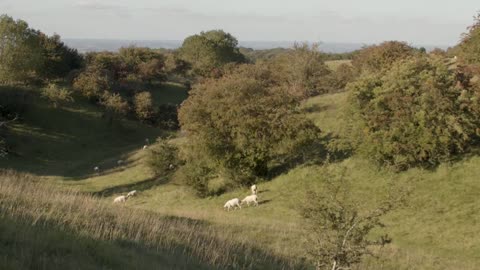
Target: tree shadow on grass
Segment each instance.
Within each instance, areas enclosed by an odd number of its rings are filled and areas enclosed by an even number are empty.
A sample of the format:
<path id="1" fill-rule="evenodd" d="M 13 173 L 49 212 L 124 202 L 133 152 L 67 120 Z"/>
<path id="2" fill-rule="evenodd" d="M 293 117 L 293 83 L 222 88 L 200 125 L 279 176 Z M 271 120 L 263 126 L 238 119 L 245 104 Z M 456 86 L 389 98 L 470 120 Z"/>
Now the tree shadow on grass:
<path id="1" fill-rule="evenodd" d="M 349 158 L 353 153 L 349 151 L 344 151 L 336 150 L 329 146 L 333 141 L 338 139 L 339 137 L 332 134 L 333 133 L 328 133 L 316 142 L 301 150 L 301 154 L 297 155 L 292 158 L 290 157 L 282 159 L 271 167 L 265 180 L 271 180 L 291 170 L 300 166 L 311 165 L 319 165 L 324 163 L 328 158 L 331 163 L 341 162 L 342 161 Z"/>
<path id="2" fill-rule="evenodd" d="M 142 181 L 129 184 L 121 185 L 116 186 L 104 189 L 103 190 L 91 193 L 92 195 L 96 196 L 107 197 L 116 194 L 123 193 L 127 193 L 133 190 L 136 190 L 140 192 L 153 188 L 153 187 L 163 185 L 169 182 L 169 177 L 154 177 Z"/>

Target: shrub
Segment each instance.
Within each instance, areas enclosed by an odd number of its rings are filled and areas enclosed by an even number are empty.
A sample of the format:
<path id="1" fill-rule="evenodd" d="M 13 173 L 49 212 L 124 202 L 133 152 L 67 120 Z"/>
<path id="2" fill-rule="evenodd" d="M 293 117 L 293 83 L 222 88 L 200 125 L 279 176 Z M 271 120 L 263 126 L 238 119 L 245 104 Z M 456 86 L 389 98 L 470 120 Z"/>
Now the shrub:
<path id="1" fill-rule="evenodd" d="M 480 64 L 480 12 L 475 18 L 474 24 L 468 28 L 468 32 L 463 35 L 462 42 L 458 46 L 460 56 L 469 64 Z"/>
<path id="2" fill-rule="evenodd" d="M 122 116 L 126 115 L 129 111 L 130 109 L 127 101 L 123 99 L 121 95 L 117 93 L 111 93 L 107 91 L 104 91 L 100 99 L 100 103 L 106 110 L 109 124 L 112 124 L 115 117 Z"/>
<path id="3" fill-rule="evenodd" d="M 134 104 L 135 112 L 138 118 L 143 121 L 153 121 L 152 117 L 153 118 L 155 114 L 151 93 L 149 92 L 144 91 L 139 93 L 135 95 L 134 100 Z"/>
<path id="4" fill-rule="evenodd" d="M 55 84 L 49 84 L 47 87 L 42 89 L 42 94 L 41 92 L 42 97 L 43 97 L 49 100 L 53 105 L 57 109 L 58 105 L 66 103 L 73 102 L 72 91 L 68 90 L 70 89 L 60 87 Z"/>
<path id="5" fill-rule="evenodd" d="M 373 255 L 371 247 L 376 246 L 383 246 L 391 242 L 390 238 L 386 235 L 373 240 L 371 234 L 374 230 L 385 227 L 381 219 L 391 211 L 404 205 L 408 194 L 408 189 L 404 187 L 400 188 L 392 185 L 380 201 L 376 206 L 371 206 L 367 198 L 359 201 L 359 192 L 352 187 L 352 181 L 345 176 L 346 168 L 341 168 L 341 171 L 333 171 L 328 167 L 324 167 L 318 175 L 322 187 L 317 190 L 307 190 L 302 213 L 306 220 L 305 224 L 309 235 L 306 246 L 309 257 L 315 263 L 316 269 L 330 269 L 334 270 L 349 269 L 360 263 L 363 258 L 368 255 Z"/>
<path id="6" fill-rule="evenodd" d="M 480 88 L 470 85 L 467 75 L 449 69 L 442 59 L 422 57 L 417 59 L 411 59 L 397 64 L 384 76 L 377 74 L 365 75 L 355 82 L 348 86 L 350 93 L 350 104 L 355 128 L 358 132 L 355 137 L 358 151 L 382 164 L 389 165 L 401 170 L 416 165 L 435 165 L 450 158 L 454 155 L 468 151 L 469 147 L 474 143 L 477 137 L 480 115 L 477 108 Z"/>
<path id="7" fill-rule="evenodd" d="M 171 165 L 176 169 L 180 164 L 178 153 L 178 148 L 174 145 L 170 144 L 167 140 L 163 139 L 159 139 L 156 144 L 151 147 L 148 155 L 147 164 L 157 176 L 163 176 L 167 175 L 172 172 Z"/>

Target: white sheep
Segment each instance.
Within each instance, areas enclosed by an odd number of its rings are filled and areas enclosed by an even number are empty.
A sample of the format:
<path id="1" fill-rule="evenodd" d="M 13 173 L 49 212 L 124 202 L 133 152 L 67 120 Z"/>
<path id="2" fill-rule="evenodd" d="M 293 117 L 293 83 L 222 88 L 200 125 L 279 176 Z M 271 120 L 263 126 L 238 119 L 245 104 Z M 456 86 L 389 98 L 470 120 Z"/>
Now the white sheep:
<path id="1" fill-rule="evenodd" d="M 149 138 L 147 138 L 146 137 L 145 142 L 147 145 L 150 144 Z"/>
<path id="2" fill-rule="evenodd" d="M 132 196 L 132 197 L 136 195 L 137 191 L 136 190 L 132 190 L 134 191 L 131 191 L 125 196 L 130 197 Z"/>
<path id="3" fill-rule="evenodd" d="M 230 200 L 225 203 L 224 208 L 225 209 L 229 212 L 231 207 L 232 209 L 233 207 L 234 211 L 237 206 L 240 210 L 241 209 L 240 200 L 237 198 L 235 198 Z"/>
<path id="4" fill-rule="evenodd" d="M 119 196 L 115 198 L 113 202 L 116 203 L 125 203 L 128 198 L 128 196 L 121 195 L 123 196 Z"/>
<path id="5" fill-rule="evenodd" d="M 95 173 L 99 173 L 100 171 L 100 167 L 99 166 L 95 166 L 93 170 L 94 170 Z"/>
<path id="6" fill-rule="evenodd" d="M 148 147 L 149 146 L 145 145 L 143 146 L 143 150 L 147 149 Z"/>
<path id="7" fill-rule="evenodd" d="M 119 166 L 123 164 L 124 162 L 124 161 L 120 159 L 120 160 L 117 161 L 117 165 L 119 165 Z"/>
<path id="8" fill-rule="evenodd" d="M 251 189 L 252 193 L 252 194 L 256 195 L 257 193 L 257 186 L 256 185 L 252 185 L 250 189 Z"/>
<path id="9" fill-rule="evenodd" d="M 253 194 L 255 195 L 250 195 L 244 198 L 241 202 L 241 204 L 246 203 L 248 207 L 249 205 L 250 207 L 250 203 L 252 203 L 256 206 L 258 206 L 257 195 Z"/>
<path id="10" fill-rule="evenodd" d="M 172 164 L 169 165 L 169 170 L 172 170 L 176 167 Z"/>

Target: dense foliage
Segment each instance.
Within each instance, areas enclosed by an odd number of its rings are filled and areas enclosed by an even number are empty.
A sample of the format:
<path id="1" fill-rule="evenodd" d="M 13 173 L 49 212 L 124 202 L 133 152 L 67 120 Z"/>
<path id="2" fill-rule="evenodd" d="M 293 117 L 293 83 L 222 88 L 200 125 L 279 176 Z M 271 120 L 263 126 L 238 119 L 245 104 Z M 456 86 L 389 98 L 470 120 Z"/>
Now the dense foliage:
<path id="1" fill-rule="evenodd" d="M 396 62 L 400 60 L 408 58 L 415 55 L 418 51 L 407 44 L 403 42 L 394 41 L 390 41 L 380 44 L 367 47 L 361 50 L 356 53 L 353 59 L 353 65 L 359 73 L 364 72 L 379 72 L 387 70 Z"/>
<path id="2" fill-rule="evenodd" d="M 245 57 L 239 51 L 237 39 L 230 34 L 220 30 L 212 30 L 188 37 L 184 41 L 182 46 L 179 50 L 180 58 L 187 62 L 191 65 L 194 74 L 202 76 L 214 76 L 226 63 L 240 63 L 245 61 Z"/>
<path id="3" fill-rule="evenodd" d="M 257 177 L 266 177 L 269 171 L 269 163 L 279 156 L 297 154 L 295 149 L 315 139 L 318 133 L 318 129 L 297 110 L 298 99 L 288 93 L 288 89 L 276 85 L 269 70 L 261 66 L 245 65 L 240 67 L 233 72 L 217 80 L 212 79 L 195 86 L 190 93 L 190 97 L 182 104 L 179 113 L 179 118 L 182 130 L 186 133 L 189 140 L 188 152 L 193 152 L 195 157 L 189 161 L 204 164 L 196 167 L 203 172 L 213 172 L 218 175 L 226 176 L 239 184 L 248 184 L 254 182 Z"/>
<path id="4" fill-rule="evenodd" d="M 427 165 L 434 165 L 455 155 L 467 151 L 477 138 L 480 117 L 478 106 L 480 91 L 479 85 L 472 85 L 467 74 L 450 70 L 441 58 L 418 57 L 394 65 L 385 75 L 373 74 L 367 74 L 348 86 L 350 93 L 350 100 L 353 120 L 357 134 L 356 138 L 359 152 L 380 163 L 393 166 L 398 169 L 403 169 L 420 164 Z"/>
<path id="5" fill-rule="evenodd" d="M 466 63 L 471 64 L 480 64 L 480 14 L 475 17 L 475 23 L 469 27 L 468 32 L 464 34 L 462 41 L 459 45 L 460 55 Z"/>

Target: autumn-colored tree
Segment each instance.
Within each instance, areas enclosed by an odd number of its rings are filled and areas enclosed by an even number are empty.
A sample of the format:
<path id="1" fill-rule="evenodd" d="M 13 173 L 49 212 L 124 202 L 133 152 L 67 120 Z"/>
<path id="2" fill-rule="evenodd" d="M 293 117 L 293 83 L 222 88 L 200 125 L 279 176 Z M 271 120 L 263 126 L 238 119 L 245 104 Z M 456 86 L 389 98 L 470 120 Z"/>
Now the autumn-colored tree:
<path id="1" fill-rule="evenodd" d="M 128 113 L 130 108 L 129 107 L 128 103 L 120 94 L 116 93 L 111 93 L 107 91 L 104 91 L 100 99 L 100 104 L 105 108 L 106 112 L 106 116 L 109 124 L 111 125 L 112 124 L 115 117 L 123 116 L 127 114 Z"/>
<path id="2" fill-rule="evenodd" d="M 306 98 L 326 92 L 326 78 L 330 71 L 324 63 L 323 55 L 320 51 L 317 43 L 311 46 L 307 44 L 295 44 L 294 49 L 287 53 L 281 54 L 274 59 L 272 69 L 277 81 L 284 82 L 292 94 L 301 98 Z"/>
<path id="3" fill-rule="evenodd" d="M 42 93 L 41 94 L 43 98 L 47 99 L 53 104 L 54 108 L 56 108 L 60 105 L 66 103 L 73 102 L 72 91 L 64 87 L 59 87 L 58 85 L 54 84 L 49 84 L 48 86 L 42 89 Z"/>
<path id="4" fill-rule="evenodd" d="M 88 69 L 80 74 L 74 81 L 73 86 L 75 90 L 79 92 L 84 96 L 88 98 L 93 100 L 98 98 L 102 95 L 105 90 L 111 89 L 113 82 L 109 75 L 104 72 L 105 71 L 101 71 L 94 69 Z"/>

